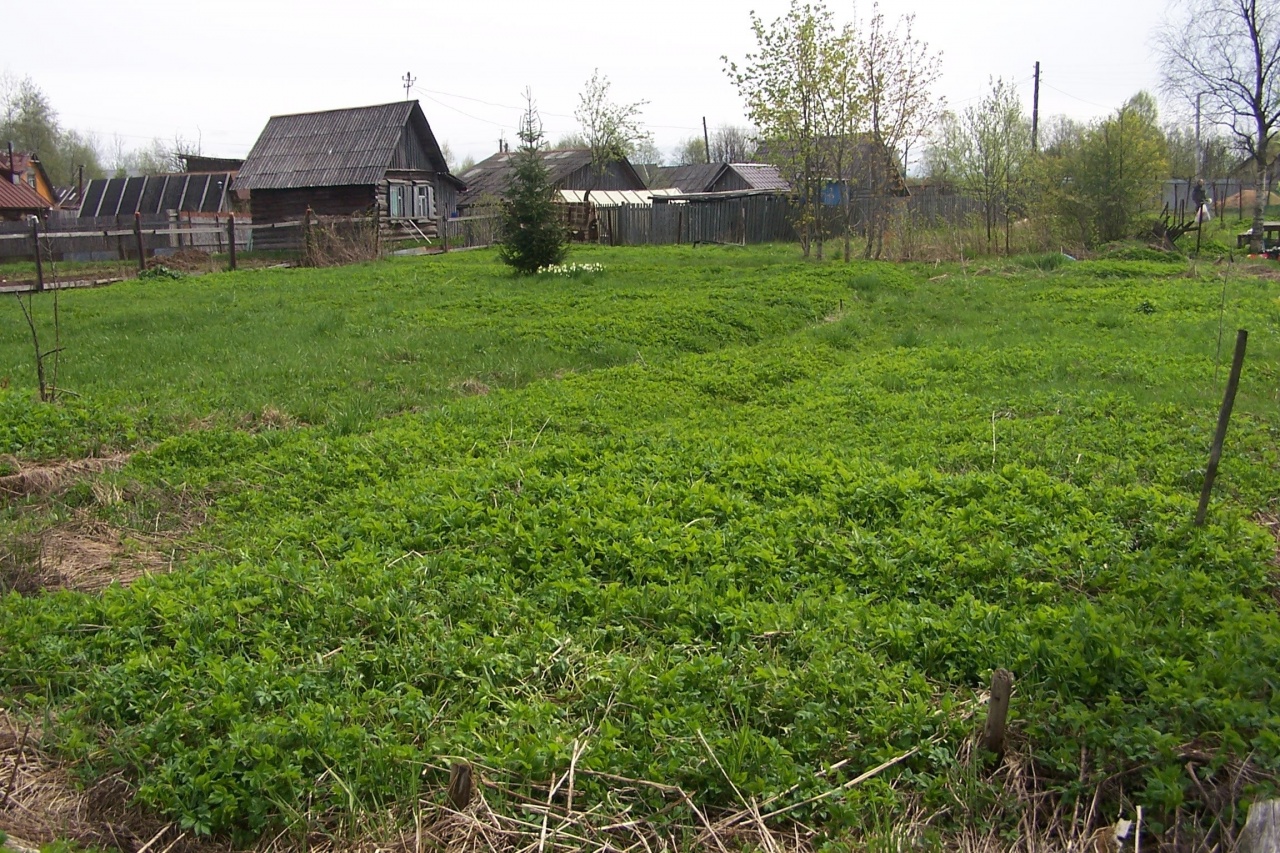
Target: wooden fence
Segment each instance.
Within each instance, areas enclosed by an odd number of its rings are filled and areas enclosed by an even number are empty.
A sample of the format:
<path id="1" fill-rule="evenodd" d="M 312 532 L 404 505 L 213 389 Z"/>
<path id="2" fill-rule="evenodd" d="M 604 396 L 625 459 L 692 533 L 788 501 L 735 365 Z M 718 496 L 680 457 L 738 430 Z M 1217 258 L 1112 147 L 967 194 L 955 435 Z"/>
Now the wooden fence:
<path id="1" fill-rule="evenodd" d="M 659 245 L 689 243 L 751 244 L 795 240 L 795 232 L 791 223 L 790 204 L 785 196 L 765 195 L 676 203 L 656 203 L 652 205 L 627 205 L 598 209 L 599 241 L 612 245 Z"/>
<path id="2" fill-rule="evenodd" d="M 444 236 L 443 245 L 446 250 L 476 248 L 494 245 L 499 242 L 501 222 L 500 217 L 493 215 L 477 215 L 475 216 L 457 217 L 444 220 L 443 232 Z"/>
<path id="3" fill-rule="evenodd" d="M 34 229 L 30 222 L 0 222 L 0 260 L 35 260 L 37 247 L 44 260 L 63 261 L 118 261 L 137 260 L 140 247 L 144 256 L 161 256 L 187 249 L 194 249 L 212 254 L 229 252 L 233 232 L 236 251 L 247 251 L 253 248 L 253 226 L 251 222 L 237 219 L 233 229 L 226 215 L 180 217 L 161 214 L 136 217 L 89 217 L 73 219 L 56 219 L 38 224 Z"/>

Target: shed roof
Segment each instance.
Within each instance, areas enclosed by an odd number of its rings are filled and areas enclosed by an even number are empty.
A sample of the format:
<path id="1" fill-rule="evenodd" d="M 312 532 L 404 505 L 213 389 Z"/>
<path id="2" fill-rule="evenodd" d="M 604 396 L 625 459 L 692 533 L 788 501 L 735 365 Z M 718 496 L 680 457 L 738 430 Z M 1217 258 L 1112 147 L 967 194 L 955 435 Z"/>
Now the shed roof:
<path id="1" fill-rule="evenodd" d="M 650 206 L 655 196 L 661 197 L 677 195 L 679 191 L 675 189 L 645 190 L 641 191 L 629 190 L 594 190 L 589 192 L 578 190 L 563 189 L 559 191 L 560 201 L 567 203 L 581 203 L 588 201 L 597 207 L 606 208 L 627 205 L 639 205 Z"/>
<path id="2" fill-rule="evenodd" d="M 79 206 L 78 216 L 131 216 L 135 213 L 156 214 L 171 210 L 185 212 L 221 213 L 230 209 L 228 191 L 235 172 L 206 173 L 202 172 L 90 180 L 86 185 Z"/>
<path id="3" fill-rule="evenodd" d="M 34 190 L 22 183 L 13 184 L 6 180 L 0 180 L 0 209 L 23 211 L 41 211 L 51 209 L 51 204 Z"/>
<path id="4" fill-rule="evenodd" d="M 687 193 L 707 192 L 727 167 L 721 163 L 710 163 L 658 168 L 654 170 L 649 183 L 650 189 L 667 189 L 674 188 Z"/>
<path id="5" fill-rule="evenodd" d="M 235 189 L 286 189 L 323 186 L 372 185 L 381 181 L 392 164 L 406 128 L 414 127 L 434 170 L 449 177 L 447 165 L 418 101 L 414 100 L 371 106 L 278 116 L 270 119 L 241 168 L 235 182 Z"/>
<path id="6" fill-rule="evenodd" d="M 478 163 L 461 176 L 466 185 L 466 195 L 468 199 L 479 199 L 486 196 L 505 197 L 514 169 L 514 159 L 519 152 L 500 152 Z M 540 154 L 548 172 L 548 181 L 553 186 L 557 186 L 582 168 L 590 166 L 592 161 L 590 150 L 581 148 L 541 150 Z M 635 186 L 642 187 L 644 183 L 629 162 L 625 159 L 618 161 L 620 166 L 631 172 L 635 179 Z"/>
<path id="7" fill-rule="evenodd" d="M 753 190 L 764 190 L 789 191 L 791 188 L 789 183 L 781 174 L 777 166 L 770 164 L 730 164 L 729 168 L 738 174 L 748 185 Z"/>

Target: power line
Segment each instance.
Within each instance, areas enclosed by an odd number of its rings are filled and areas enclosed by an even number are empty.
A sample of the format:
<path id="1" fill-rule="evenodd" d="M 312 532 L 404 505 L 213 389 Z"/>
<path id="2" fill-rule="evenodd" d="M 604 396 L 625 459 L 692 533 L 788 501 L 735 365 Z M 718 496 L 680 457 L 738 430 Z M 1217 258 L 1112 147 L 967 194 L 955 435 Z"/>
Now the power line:
<path id="1" fill-rule="evenodd" d="M 1076 101 L 1103 109 L 1110 110 L 1114 108 L 1112 105 L 1105 105 L 1090 101 L 1076 96 L 1046 82 L 1042 82 L 1042 85 Z"/>

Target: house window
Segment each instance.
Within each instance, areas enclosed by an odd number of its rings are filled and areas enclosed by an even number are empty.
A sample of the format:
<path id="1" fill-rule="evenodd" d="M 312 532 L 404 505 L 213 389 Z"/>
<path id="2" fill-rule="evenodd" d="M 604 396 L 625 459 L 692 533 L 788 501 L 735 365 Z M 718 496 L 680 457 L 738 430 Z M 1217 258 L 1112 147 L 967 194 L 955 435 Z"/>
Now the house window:
<path id="1" fill-rule="evenodd" d="M 27 179 L 29 184 L 32 189 L 36 189 L 37 185 L 36 175 L 33 169 L 27 172 Z"/>
<path id="2" fill-rule="evenodd" d="M 389 218 L 401 218 L 405 217 L 406 186 L 402 184 L 389 184 Z"/>
<path id="3" fill-rule="evenodd" d="M 420 218 L 434 218 L 435 214 L 434 188 L 428 184 L 419 184 L 414 186 L 414 216 Z"/>

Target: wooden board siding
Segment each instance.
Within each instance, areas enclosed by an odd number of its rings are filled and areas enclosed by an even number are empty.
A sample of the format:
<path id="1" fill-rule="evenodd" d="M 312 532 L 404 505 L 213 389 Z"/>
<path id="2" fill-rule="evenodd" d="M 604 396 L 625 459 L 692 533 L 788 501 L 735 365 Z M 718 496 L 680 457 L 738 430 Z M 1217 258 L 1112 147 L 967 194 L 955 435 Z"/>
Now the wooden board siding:
<path id="1" fill-rule="evenodd" d="M 726 169 L 708 189 L 707 192 L 744 191 L 754 189 L 751 185 L 732 169 Z"/>
<path id="2" fill-rule="evenodd" d="M 426 141 L 422 140 L 411 124 L 407 124 L 403 129 L 392 159 L 390 169 L 397 170 L 434 171 L 428 155 Z"/>
<path id="3" fill-rule="evenodd" d="M 256 189 L 250 192 L 250 206 L 254 226 L 300 220 L 309 206 L 316 216 L 349 216 L 366 212 L 375 206 L 374 186 L 338 186 L 278 190 Z M 297 232 L 293 229 L 263 229 L 255 231 L 254 248 L 267 250 L 296 248 Z"/>

